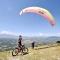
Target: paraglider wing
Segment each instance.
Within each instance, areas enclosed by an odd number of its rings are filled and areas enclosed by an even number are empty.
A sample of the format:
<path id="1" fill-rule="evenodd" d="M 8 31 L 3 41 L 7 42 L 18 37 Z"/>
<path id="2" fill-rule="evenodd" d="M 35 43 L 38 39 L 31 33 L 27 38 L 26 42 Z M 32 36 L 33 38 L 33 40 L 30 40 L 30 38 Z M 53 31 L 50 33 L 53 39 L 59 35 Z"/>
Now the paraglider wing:
<path id="1" fill-rule="evenodd" d="M 20 16 L 21 15 L 24 13 L 30 13 L 30 12 L 38 14 L 42 16 L 48 20 L 53 27 L 55 25 L 55 21 L 51 13 L 47 10 L 43 8 L 37 7 L 28 7 L 24 9 L 20 12 Z"/>

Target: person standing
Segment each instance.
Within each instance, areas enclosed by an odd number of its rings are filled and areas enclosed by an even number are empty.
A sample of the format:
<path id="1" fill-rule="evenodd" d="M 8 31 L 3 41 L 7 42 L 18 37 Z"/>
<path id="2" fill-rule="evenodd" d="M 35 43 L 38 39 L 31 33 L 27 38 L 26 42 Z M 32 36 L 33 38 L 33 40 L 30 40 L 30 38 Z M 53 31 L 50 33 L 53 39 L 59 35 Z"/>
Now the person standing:
<path id="1" fill-rule="evenodd" d="M 32 42 L 32 48 L 33 50 L 35 46 L 35 42 Z"/>

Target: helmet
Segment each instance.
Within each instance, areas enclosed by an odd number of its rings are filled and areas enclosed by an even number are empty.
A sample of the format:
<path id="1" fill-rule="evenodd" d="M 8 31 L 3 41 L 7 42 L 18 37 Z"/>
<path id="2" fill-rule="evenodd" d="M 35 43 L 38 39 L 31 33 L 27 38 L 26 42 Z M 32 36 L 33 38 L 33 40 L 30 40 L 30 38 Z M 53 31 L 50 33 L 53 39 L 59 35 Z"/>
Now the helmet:
<path id="1" fill-rule="evenodd" d="M 22 37 L 20 34 L 19 37 Z"/>

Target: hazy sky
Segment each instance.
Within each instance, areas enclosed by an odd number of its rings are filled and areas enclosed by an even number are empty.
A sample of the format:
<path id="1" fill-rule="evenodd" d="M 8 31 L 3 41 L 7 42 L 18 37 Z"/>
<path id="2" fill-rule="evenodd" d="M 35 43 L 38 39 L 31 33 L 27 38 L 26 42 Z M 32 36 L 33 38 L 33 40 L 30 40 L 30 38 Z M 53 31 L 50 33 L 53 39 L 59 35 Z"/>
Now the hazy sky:
<path id="1" fill-rule="evenodd" d="M 0 33 L 4 33 L 17 34 L 22 33 L 20 34 L 27 35 L 40 35 L 47 34 L 50 35 L 48 34 L 55 35 L 60 35 L 60 25 L 59 27 L 60 23 L 60 0 L 0 0 Z M 19 13 L 22 9 L 27 7 L 31 7 L 32 6 L 36 6 L 41 7 L 47 9 L 51 12 L 54 17 L 56 22 L 56 26 L 54 27 L 53 27 L 49 24 L 47 20 L 40 16 L 36 14 L 31 13 L 25 14 L 24 14 L 20 16 Z"/>

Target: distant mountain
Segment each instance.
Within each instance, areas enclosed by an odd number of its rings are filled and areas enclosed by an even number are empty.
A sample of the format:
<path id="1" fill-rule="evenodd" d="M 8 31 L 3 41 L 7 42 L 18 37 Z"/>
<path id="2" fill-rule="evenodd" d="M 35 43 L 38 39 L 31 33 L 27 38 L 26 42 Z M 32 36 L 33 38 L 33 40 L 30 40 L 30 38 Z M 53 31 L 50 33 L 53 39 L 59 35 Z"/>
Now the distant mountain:
<path id="1" fill-rule="evenodd" d="M 47 37 L 45 40 L 46 42 L 55 43 L 56 41 L 60 41 L 60 37 L 54 36 L 49 36 L 51 37 Z"/>
<path id="2" fill-rule="evenodd" d="M 23 42 L 22 40 L 23 44 L 24 44 L 28 47 L 32 45 L 31 44 L 34 40 L 37 46 L 37 44 L 45 44 L 52 43 L 56 43 L 56 41 L 60 41 L 60 37 L 56 36 L 45 37 L 43 36 L 33 37 L 23 36 Z M 8 49 L 12 49 L 16 47 L 17 46 L 18 36 L 13 35 L 9 34 L 0 34 L 0 51 L 3 50 Z"/>
<path id="3" fill-rule="evenodd" d="M 42 36 L 34 37 L 23 36 L 22 39 L 23 37 L 23 42 L 28 43 L 26 42 L 30 43 L 34 41 L 37 42 L 41 43 L 44 42 L 55 42 L 59 40 L 60 42 L 60 37 L 56 36 L 52 36 L 46 37 Z M 8 40 L 10 41 L 11 40 L 12 42 L 13 38 L 16 42 L 18 38 L 19 37 L 14 35 L 8 34 L 0 34 L 0 41 L 1 41 L 5 40 L 3 41 Z"/>

